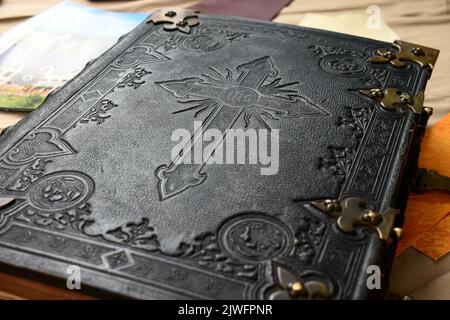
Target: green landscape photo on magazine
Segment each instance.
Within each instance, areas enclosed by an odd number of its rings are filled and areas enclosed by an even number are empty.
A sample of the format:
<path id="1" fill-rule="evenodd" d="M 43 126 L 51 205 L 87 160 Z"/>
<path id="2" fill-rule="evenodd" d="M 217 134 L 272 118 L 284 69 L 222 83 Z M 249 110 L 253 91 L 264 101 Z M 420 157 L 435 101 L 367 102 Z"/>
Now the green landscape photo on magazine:
<path id="1" fill-rule="evenodd" d="M 61 86 L 83 69 L 88 61 L 98 56 L 114 44 L 121 35 L 130 31 L 142 21 L 148 15 L 139 13 L 121 13 L 104 11 L 69 2 L 63 2 L 11 29 L 0 37 L 0 110 L 31 111 L 39 106 L 45 98 L 53 89 Z"/>

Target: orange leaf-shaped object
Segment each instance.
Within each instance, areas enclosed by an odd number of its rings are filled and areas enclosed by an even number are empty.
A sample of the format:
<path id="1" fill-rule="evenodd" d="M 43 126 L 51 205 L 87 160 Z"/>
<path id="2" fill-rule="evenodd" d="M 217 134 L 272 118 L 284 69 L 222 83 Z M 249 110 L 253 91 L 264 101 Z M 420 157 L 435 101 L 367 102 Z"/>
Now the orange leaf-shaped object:
<path id="1" fill-rule="evenodd" d="M 450 211 L 450 194 L 445 192 L 430 192 L 421 195 L 411 194 L 409 198 L 404 227 L 404 237 L 400 242 L 396 254 L 400 254 L 405 250 L 412 245 L 420 247 L 422 252 L 428 254 L 432 252 L 431 248 L 424 249 L 434 243 L 441 242 L 439 252 L 450 251 L 450 235 L 441 232 L 437 233 L 431 232 L 433 227 L 445 217 Z M 421 153 L 418 166 L 437 171 L 440 175 L 450 176 L 450 113 L 431 128 L 428 129 L 423 140 Z M 442 256 L 442 254 L 433 253 L 432 257 Z M 439 228 L 444 228 L 444 221 Z M 424 240 L 427 236 L 429 240 Z"/>

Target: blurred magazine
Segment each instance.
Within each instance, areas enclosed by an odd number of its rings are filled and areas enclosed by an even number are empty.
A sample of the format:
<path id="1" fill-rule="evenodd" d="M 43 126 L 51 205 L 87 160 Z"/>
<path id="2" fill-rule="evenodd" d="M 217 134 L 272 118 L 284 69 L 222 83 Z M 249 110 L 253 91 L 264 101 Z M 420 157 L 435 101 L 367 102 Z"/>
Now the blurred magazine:
<path id="1" fill-rule="evenodd" d="M 146 18 L 149 14 L 139 13 L 121 13 L 104 11 L 69 2 L 63 2 L 28 20 L 3 34 L 0 38 L 0 110 L 30 111 L 38 107 L 51 90 L 62 85 L 82 70 L 88 61 L 98 56 L 114 44 L 120 36 L 130 31 Z"/>

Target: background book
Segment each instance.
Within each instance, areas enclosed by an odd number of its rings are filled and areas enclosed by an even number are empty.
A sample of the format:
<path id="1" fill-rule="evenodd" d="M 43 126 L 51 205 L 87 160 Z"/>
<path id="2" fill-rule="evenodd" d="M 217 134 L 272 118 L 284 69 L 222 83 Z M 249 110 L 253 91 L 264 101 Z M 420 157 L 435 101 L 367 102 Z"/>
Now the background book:
<path id="1" fill-rule="evenodd" d="M 37 108 L 50 91 L 62 85 L 81 71 L 88 61 L 98 56 L 115 43 L 120 36 L 130 31 L 149 15 L 142 13 L 130 13 L 110 12 L 69 2 L 63 2 L 28 20 L 7 32 L 0 39 L 0 109 L 28 111 Z"/>

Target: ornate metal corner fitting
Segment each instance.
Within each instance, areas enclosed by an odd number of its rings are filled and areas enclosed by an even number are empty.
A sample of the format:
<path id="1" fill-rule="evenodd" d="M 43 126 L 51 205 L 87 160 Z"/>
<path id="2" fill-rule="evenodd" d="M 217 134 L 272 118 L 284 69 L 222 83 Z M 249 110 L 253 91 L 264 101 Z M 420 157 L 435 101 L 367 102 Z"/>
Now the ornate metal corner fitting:
<path id="1" fill-rule="evenodd" d="M 411 109 L 415 114 L 420 114 L 424 111 L 428 113 L 432 112 L 431 108 L 423 106 L 424 98 L 424 93 L 420 92 L 415 96 L 411 96 L 411 95 L 399 89 L 395 88 L 387 88 L 385 89 L 376 88 L 372 89 L 359 90 L 360 93 L 374 100 L 378 101 L 383 108 L 391 110 L 394 110 L 399 107 L 406 107 Z"/>
<path id="2" fill-rule="evenodd" d="M 164 24 L 164 29 L 168 31 L 178 30 L 184 33 L 190 33 L 191 28 L 199 24 L 198 15 L 199 11 L 197 11 L 186 9 L 179 9 L 163 8 L 153 13 L 147 23 L 160 24 Z"/>
<path id="3" fill-rule="evenodd" d="M 367 201 L 358 197 L 348 197 L 343 199 L 334 200 L 312 201 L 311 205 L 333 217 L 337 218 L 337 225 L 339 229 L 346 233 L 354 233 L 355 229 L 358 225 L 364 225 L 374 229 L 378 232 L 380 240 L 388 240 L 393 230 L 393 225 L 395 217 L 398 214 L 399 210 L 390 208 L 380 214 L 368 207 Z M 393 231 L 398 235 L 398 231 Z"/>
<path id="4" fill-rule="evenodd" d="M 320 281 L 314 280 L 303 281 L 281 266 L 277 266 L 275 270 L 275 277 L 277 285 L 275 289 L 270 292 L 268 296 L 269 300 L 301 300 L 324 299 L 330 296 L 331 292 L 327 285 Z"/>
<path id="5" fill-rule="evenodd" d="M 439 54 L 439 50 L 423 46 L 421 46 L 411 43 L 403 41 L 396 40 L 393 45 L 399 52 L 393 52 L 389 49 L 380 49 L 376 52 L 379 55 L 369 58 L 369 61 L 373 63 L 389 63 L 393 66 L 397 68 L 402 68 L 406 67 L 406 63 L 403 61 L 408 61 L 419 64 L 422 68 L 427 67 L 433 69 Z"/>

